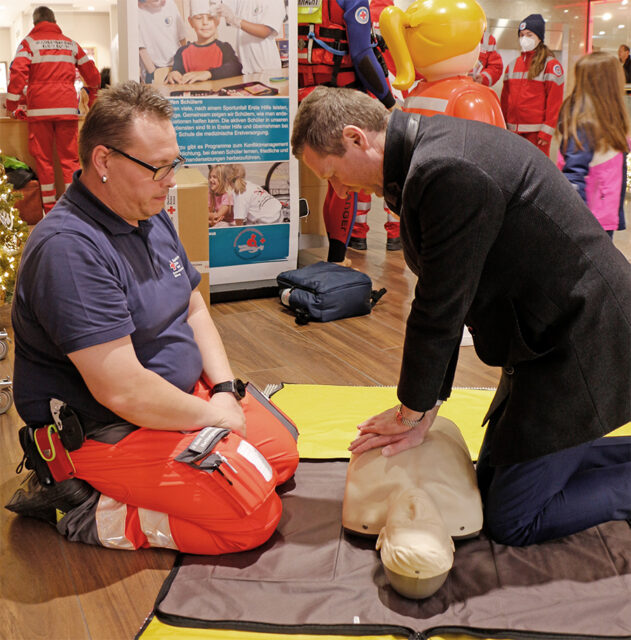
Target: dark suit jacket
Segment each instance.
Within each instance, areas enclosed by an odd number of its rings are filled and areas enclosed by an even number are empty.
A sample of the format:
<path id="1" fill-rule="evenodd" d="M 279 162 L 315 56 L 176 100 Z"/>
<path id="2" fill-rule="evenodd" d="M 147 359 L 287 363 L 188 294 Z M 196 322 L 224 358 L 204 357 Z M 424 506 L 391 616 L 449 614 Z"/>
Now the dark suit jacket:
<path id="1" fill-rule="evenodd" d="M 600 437 L 631 419 L 631 268 L 561 172 L 539 149 L 519 136 L 490 125 L 442 116 L 422 117 L 410 161 L 405 160 L 404 132 L 410 115 L 394 111 L 388 125 L 384 163 L 384 195 L 389 206 L 401 215 L 401 235 L 406 261 L 419 278 L 407 326 L 398 396 L 407 407 L 425 411 L 450 392 L 463 324 L 470 325 L 477 354 L 485 363 L 504 367 L 502 383 L 491 407 L 496 425 L 491 439 L 491 463 L 510 464 L 538 457 Z"/>

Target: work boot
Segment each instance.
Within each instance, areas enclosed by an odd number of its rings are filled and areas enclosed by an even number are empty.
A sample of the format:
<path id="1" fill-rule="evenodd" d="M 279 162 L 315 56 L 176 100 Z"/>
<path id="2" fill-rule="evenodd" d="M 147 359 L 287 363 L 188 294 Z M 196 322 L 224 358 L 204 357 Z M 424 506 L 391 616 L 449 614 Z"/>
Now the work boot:
<path id="1" fill-rule="evenodd" d="M 396 237 L 392 238 L 387 238 L 386 247 L 387 251 L 396 251 L 401 250 L 402 246 L 400 237 Z"/>
<path id="2" fill-rule="evenodd" d="M 367 242 L 365 238 L 353 237 L 351 236 L 348 246 L 353 249 L 363 251 L 367 250 Z"/>
<path id="3" fill-rule="evenodd" d="M 77 478 L 71 478 L 54 484 L 50 487 L 43 486 L 39 481 L 34 471 L 31 471 L 20 485 L 5 508 L 19 515 L 41 519 L 54 526 L 65 516 L 67 512 L 81 504 L 90 497 L 95 490 L 87 483 Z"/>

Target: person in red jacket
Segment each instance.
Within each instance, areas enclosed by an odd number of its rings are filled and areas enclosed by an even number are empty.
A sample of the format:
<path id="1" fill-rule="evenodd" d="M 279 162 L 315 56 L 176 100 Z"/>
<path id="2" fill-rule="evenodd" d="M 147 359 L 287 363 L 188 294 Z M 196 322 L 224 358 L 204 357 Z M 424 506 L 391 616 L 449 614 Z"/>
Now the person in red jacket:
<path id="1" fill-rule="evenodd" d="M 503 68 L 503 62 L 501 56 L 496 50 L 496 41 L 493 35 L 489 33 L 485 29 L 480 45 L 480 52 L 478 62 L 474 68 L 472 74 L 473 79 L 485 86 L 491 87 L 498 81 L 502 74 Z"/>
<path id="2" fill-rule="evenodd" d="M 42 6 L 35 9 L 33 16 L 34 27 L 19 45 L 16 56 L 10 66 L 10 77 L 6 102 L 7 112 L 14 118 L 22 92 L 26 86 L 27 109 L 26 113 L 29 129 L 29 151 L 35 160 L 37 176 L 41 186 L 43 205 L 46 213 L 55 205 L 56 197 L 53 158 L 53 142 L 56 147 L 66 188 L 72 181 L 73 173 L 79 169 L 78 150 L 78 98 L 74 83 L 77 68 L 89 93 L 88 108 L 95 101 L 100 84 L 100 75 L 94 63 L 77 43 L 64 35 L 56 22 L 54 12 L 47 7 Z"/>
<path id="3" fill-rule="evenodd" d="M 562 66 L 543 41 L 545 34 L 545 22 L 541 14 L 532 14 L 519 24 L 518 32 L 522 54 L 506 66 L 501 97 L 501 105 L 508 129 L 526 138 L 549 156 L 551 138 L 555 131 L 559 112 L 563 100 L 564 74 Z"/>

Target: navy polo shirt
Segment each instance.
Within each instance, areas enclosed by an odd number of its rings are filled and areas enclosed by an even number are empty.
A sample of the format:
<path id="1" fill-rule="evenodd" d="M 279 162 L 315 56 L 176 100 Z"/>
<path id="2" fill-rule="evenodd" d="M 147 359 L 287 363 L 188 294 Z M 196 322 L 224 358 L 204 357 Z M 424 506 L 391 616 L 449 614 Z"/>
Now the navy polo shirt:
<path id="1" fill-rule="evenodd" d="M 170 219 L 164 210 L 134 228 L 102 203 L 81 183 L 77 172 L 71 185 L 53 210 L 36 225 L 26 244 L 18 272 L 12 312 L 15 340 L 14 397 L 17 410 L 26 423 L 46 423 L 50 421 L 49 401 L 51 397 L 59 398 L 91 419 L 106 422 L 120 418 L 95 400 L 66 354 L 129 335 L 140 363 L 183 390 L 190 393 L 202 372 L 202 357 L 187 319 L 190 295 L 202 278 L 189 261 Z"/>

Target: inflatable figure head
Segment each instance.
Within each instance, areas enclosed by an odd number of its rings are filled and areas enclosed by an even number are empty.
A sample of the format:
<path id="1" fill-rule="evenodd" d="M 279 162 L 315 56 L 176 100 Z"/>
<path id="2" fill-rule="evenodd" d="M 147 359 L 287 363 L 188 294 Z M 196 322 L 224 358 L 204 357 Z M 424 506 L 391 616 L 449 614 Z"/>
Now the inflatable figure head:
<path id="1" fill-rule="evenodd" d="M 452 75 L 465 74 L 470 70 L 477 60 L 480 42 L 486 26 L 486 18 L 483 10 L 475 0 L 416 0 L 404 11 L 397 6 L 387 7 L 381 14 L 379 28 L 392 54 L 397 70 L 395 81 L 391 84 L 397 89 L 406 90 L 413 84 L 416 70 L 427 77 L 427 68 L 453 59 L 457 61 Z M 445 67 L 441 75 L 449 74 L 449 68 Z"/>

